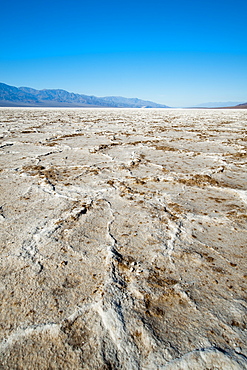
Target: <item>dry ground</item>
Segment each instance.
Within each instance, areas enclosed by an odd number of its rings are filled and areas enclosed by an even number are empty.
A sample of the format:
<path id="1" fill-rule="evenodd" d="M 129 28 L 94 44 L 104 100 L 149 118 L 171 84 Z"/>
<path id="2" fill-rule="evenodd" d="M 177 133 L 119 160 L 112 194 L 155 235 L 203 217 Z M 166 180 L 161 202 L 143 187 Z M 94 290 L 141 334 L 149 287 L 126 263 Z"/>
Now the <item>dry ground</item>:
<path id="1" fill-rule="evenodd" d="M 0 275 L 1 311 L 0 324 L 2 369 L 122 369 L 126 370 L 145 369 L 247 369 L 246 309 L 247 305 L 246 287 L 247 279 L 246 256 L 247 234 L 247 157 L 247 110 L 63 109 L 0 108 L 0 194 L 1 262 Z"/>

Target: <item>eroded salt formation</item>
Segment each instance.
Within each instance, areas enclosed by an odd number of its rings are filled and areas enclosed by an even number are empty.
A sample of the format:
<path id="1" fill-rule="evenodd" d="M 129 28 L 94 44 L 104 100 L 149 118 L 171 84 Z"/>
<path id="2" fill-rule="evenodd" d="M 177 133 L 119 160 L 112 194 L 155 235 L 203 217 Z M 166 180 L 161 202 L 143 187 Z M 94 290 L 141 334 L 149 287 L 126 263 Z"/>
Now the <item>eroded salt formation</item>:
<path id="1" fill-rule="evenodd" d="M 122 369 L 126 370 L 151 369 L 247 369 L 246 328 L 246 298 L 247 192 L 246 111 L 228 110 L 206 110 L 48 109 L 0 108 L 1 133 L 0 156 L 1 186 L 0 195 L 1 259 L 0 278 L 1 306 L 1 369 Z"/>

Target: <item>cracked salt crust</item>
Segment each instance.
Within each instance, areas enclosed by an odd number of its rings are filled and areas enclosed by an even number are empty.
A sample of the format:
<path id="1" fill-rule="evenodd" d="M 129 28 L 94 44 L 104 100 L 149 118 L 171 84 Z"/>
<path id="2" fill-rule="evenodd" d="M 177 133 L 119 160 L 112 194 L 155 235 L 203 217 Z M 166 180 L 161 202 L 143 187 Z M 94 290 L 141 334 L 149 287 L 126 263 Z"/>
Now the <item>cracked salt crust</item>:
<path id="1" fill-rule="evenodd" d="M 247 223 L 246 111 L 224 110 L 56 109 L 0 108 L 0 164 L 1 290 L 1 305 L 0 338 L 1 368 L 6 369 L 161 369 L 247 369 L 246 328 L 246 267 Z"/>

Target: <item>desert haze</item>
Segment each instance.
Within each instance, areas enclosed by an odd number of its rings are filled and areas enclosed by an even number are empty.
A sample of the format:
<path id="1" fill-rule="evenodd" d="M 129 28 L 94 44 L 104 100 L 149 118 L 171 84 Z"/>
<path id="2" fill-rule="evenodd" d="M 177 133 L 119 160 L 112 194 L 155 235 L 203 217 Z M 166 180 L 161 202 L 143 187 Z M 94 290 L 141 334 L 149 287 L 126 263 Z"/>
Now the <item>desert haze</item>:
<path id="1" fill-rule="evenodd" d="M 0 108 L 0 173 L 1 281 L 0 286 L 1 300 L 1 369 L 91 369 L 156 370 L 247 369 L 246 298 L 247 269 L 246 262 L 247 228 L 247 138 L 246 134 L 247 110 L 94 109 Z"/>

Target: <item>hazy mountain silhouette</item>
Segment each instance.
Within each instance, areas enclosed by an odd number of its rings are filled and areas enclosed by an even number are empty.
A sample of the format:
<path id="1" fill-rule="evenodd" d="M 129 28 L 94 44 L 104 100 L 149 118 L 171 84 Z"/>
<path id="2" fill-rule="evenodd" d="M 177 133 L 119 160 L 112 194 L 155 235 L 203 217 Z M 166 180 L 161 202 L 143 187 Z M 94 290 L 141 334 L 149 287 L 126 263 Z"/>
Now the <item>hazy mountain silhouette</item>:
<path id="1" fill-rule="evenodd" d="M 112 96 L 108 97 L 98 97 L 85 95 L 81 94 L 71 93 L 61 89 L 50 89 L 38 90 L 27 87 L 19 87 L 19 88 L 2 83 L 0 83 L 0 106 L 33 107 L 115 107 L 138 108 L 142 107 L 151 108 L 169 108 L 165 105 L 159 104 L 149 101 L 142 100 L 137 98 L 128 98 Z"/>
<path id="2" fill-rule="evenodd" d="M 231 107 L 236 106 L 240 104 L 240 102 L 233 102 L 230 101 L 226 102 L 212 102 L 202 103 L 195 106 L 193 107 L 206 108 L 216 108 Z"/>

